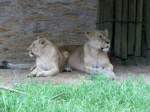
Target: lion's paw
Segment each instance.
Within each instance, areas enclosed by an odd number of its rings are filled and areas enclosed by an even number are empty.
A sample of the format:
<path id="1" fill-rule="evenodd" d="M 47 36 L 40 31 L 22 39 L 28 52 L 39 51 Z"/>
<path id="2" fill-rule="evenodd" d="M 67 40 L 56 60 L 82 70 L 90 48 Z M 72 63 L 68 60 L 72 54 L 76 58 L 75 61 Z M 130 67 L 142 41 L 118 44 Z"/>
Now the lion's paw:
<path id="1" fill-rule="evenodd" d="M 36 77 L 36 74 L 30 73 L 26 76 L 29 77 Z"/>
<path id="2" fill-rule="evenodd" d="M 105 70 L 104 72 L 103 72 L 105 76 L 111 79 L 115 80 L 116 78 L 116 76 L 114 72 L 112 71 Z"/>

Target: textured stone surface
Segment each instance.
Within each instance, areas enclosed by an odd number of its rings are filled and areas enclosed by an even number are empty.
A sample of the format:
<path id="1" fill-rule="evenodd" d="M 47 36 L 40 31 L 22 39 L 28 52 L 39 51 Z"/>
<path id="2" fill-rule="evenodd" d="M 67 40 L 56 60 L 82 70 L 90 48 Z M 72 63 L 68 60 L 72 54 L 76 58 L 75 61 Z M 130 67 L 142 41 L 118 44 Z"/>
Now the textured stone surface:
<path id="1" fill-rule="evenodd" d="M 31 42 L 36 38 L 36 35 L 39 35 L 43 37 L 48 37 L 49 39 L 54 41 L 60 44 L 82 44 L 85 40 L 83 36 L 79 33 L 85 31 L 92 29 L 95 29 L 96 17 L 96 1 L 98 0 L 0 0 L 0 55 L 1 59 L 0 60 L 8 59 L 12 60 L 18 58 L 22 60 L 23 61 L 22 59 L 28 60 L 26 49 Z"/>

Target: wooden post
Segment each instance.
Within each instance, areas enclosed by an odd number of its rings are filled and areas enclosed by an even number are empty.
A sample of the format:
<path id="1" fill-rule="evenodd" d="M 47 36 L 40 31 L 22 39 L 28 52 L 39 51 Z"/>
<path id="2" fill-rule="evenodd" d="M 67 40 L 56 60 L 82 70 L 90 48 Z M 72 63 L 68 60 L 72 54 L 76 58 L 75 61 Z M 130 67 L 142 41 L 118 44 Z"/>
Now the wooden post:
<path id="1" fill-rule="evenodd" d="M 142 34 L 142 29 L 143 15 L 143 0 L 137 0 L 137 9 L 136 13 L 137 11 L 136 18 L 137 23 L 136 26 L 136 39 L 135 52 L 135 56 L 141 56 L 141 48 Z"/>
<path id="2" fill-rule="evenodd" d="M 104 25 L 104 29 L 108 29 L 109 33 L 109 39 L 112 40 L 113 30 L 113 20 L 114 6 L 114 0 L 101 0 L 101 2 L 103 5 L 103 17 Z"/>
<path id="3" fill-rule="evenodd" d="M 104 9 L 103 5 L 102 0 L 98 0 L 97 3 L 98 1 L 98 5 L 97 16 L 98 14 L 97 19 L 97 29 L 102 30 L 104 29 L 103 22 L 103 14 L 104 16 L 103 11 L 104 10 L 103 7 Z"/>
<path id="4" fill-rule="evenodd" d="M 100 2 L 101 1 L 97 0 L 97 16 L 96 25 L 96 29 L 100 29 L 100 21 L 101 17 L 100 14 Z"/>
<path id="5" fill-rule="evenodd" d="M 114 8 L 113 4 L 114 2 L 113 1 L 115 0 L 98 0 L 98 9 L 97 13 L 98 11 L 98 16 L 97 21 L 98 25 L 97 26 L 99 27 L 96 27 L 100 30 L 108 29 L 109 33 L 109 37 L 111 41 L 112 37 L 113 31 L 113 8 Z"/>
<path id="6" fill-rule="evenodd" d="M 135 37 L 135 26 L 136 22 L 135 24 L 136 18 L 136 0 L 128 0 L 129 3 L 127 4 L 129 4 L 128 9 L 128 18 L 129 22 L 128 27 L 128 55 L 134 55 L 134 51 Z"/>
<path id="7" fill-rule="evenodd" d="M 145 26 L 144 24 L 145 27 L 146 39 L 147 43 L 146 41 L 147 45 L 147 46 L 150 50 L 150 0 L 146 0 L 144 1 L 145 11 L 144 9 L 145 15 L 145 19 L 144 17 L 145 21 Z"/>
<path id="8" fill-rule="evenodd" d="M 122 0 L 115 0 L 115 26 L 114 41 L 114 52 L 115 56 L 120 56 L 121 52 L 120 54 L 121 48 L 121 32 L 122 34 L 121 26 L 122 12 Z"/>
<path id="9" fill-rule="evenodd" d="M 122 22 L 123 20 L 122 25 L 122 30 L 121 43 L 122 47 L 121 48 L 121 55 L 122 59 L 127 59 L 127 27 L 128 21 L 127 23 L 128 19 L 128 0 L 123 0 L 122 5 Z"/>

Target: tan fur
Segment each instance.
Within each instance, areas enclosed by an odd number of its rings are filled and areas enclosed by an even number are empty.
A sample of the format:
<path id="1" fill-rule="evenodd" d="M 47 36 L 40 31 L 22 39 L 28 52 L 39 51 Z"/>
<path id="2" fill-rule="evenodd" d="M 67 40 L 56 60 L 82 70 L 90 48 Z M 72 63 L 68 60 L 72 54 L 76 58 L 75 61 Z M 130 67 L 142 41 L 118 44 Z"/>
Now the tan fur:
<path id="1" fill-rule="evenodd" d="M 65 61 L 68 56 L 67 52 L 62 52 L 58 50 L 57 46 L 56 46 L 50 41 L 44 38 L 40 38 L 34 41 L 33 42 L 29 47 L 28 50 L 29 50 L 29 54 L 31 57 L 35 57 L 36 59 L 35 66 L 31 69 L 33 69 L 31 73 L 30 72 L 29 76 L 50 76 L 55 75 L 63 70 L 64 65 Z"/>
<path id="2" fill-rule="evenodd" d="M 113 65 L 111 63 L 107 54 L 109 50 L 110 46 L 110 42 L 108 38 L 108 31 L 106 30 L 104 31 L 100 31 L 86 32 L 85 34 L 88 39 L 88 40 L 83 46 L 78 49 L 70 56 L 69 61 L 70 66 L 74 69 L 90 74 L 93 72 L 103 73 L 109 76 L 114 78 L 115 76 L 113 70 Z M 96 68 L 96 72 L 95 69 L 92 67 L 94 66 L 99 66 Z"/>

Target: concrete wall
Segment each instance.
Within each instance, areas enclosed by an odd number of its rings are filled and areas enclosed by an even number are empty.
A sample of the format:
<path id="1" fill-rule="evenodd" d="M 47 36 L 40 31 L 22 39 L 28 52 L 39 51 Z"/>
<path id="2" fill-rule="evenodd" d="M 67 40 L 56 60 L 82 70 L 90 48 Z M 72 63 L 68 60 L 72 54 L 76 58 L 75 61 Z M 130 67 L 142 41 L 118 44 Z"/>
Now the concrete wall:
<path id="1" fill-rule="evenodd" d="M 60 44 L 82 44 L 84 41 L 84 37 L 78 32 L 86 31 L 91 29 L 95 29 L 96 21 L 96 10 L 97 0 L 0 0 L 0 60 L 4 60 L 5 59 L 10 60 L 14 60 L 18 59 L 22 61 L 28 61 L 28 57 L 27 54 L 26 49 L 31 42 L 35 39 L 36 39 L 36 35 L 40 35 L 44 37 L 48 37 L 49 39 L 54 41 Z"/>

